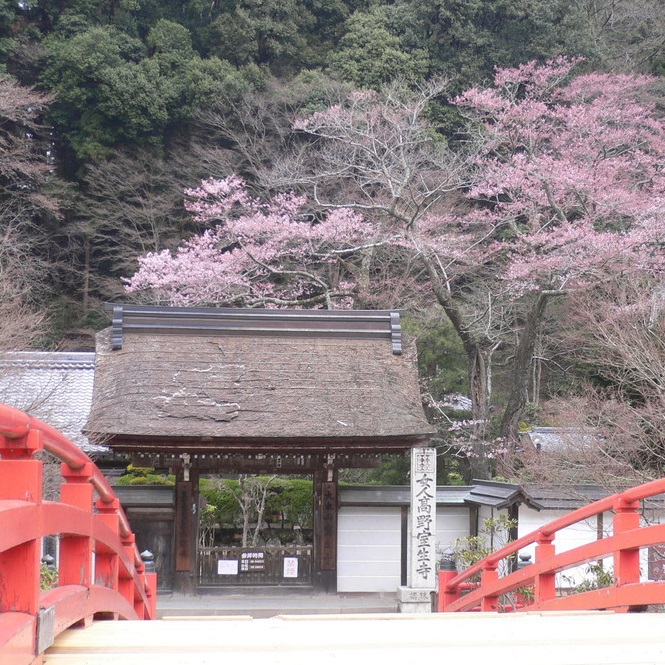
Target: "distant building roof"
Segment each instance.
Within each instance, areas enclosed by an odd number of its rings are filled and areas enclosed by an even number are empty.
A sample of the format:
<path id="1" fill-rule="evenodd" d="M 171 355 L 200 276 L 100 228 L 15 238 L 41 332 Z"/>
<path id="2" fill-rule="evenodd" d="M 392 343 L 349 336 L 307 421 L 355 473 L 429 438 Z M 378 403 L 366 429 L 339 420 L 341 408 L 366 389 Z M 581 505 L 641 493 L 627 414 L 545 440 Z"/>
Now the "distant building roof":
<path id="1" fill-rule="evenodd" d="M 443 396 L 440 406 L 449 408 L 456 411 L 472 411 L 472 402 L 470 398 L 460 393 L 452 393 Z"/>
<path id="2" fill-rule="evenodd" d="M 527 431 L 521 433 L 522 438 L 527 440 L 538 450 L 552 450 L 559 449 L 569 446 L 577 446 L 588 445 L 598 440 L 599 435 L 596 431 L 590 428 L 570 427 L 555 427 L 535 426 Z"/>
<path id="3" fill-rule="evenodd" d="M 85 429 L 108 437 L 109 445 L 117 450 L 220 449 L 302 450 L 377 449 L 405 449 L 428 440 L 434 430 L 426 419 L 421 403 L 413 343 L 402 339 L 398 312 L 370 311 L 253 310 L 121 306 L 113 309 L 114 326 L 98 335 L 96 379 L 91 415 Z"/>
<path id="4" fill-rule="evenodd" d="M 54 427 L 62 432 L 88 454 L 95 454 L 108 450 L 102 446 L 91 444 L 81 431 L 88 417 L 92 400 L 95 364 L 95 353 L 27 352 L 12 352 L 0 355 L 0 401 L 22 410 Z"/>
<path id="5" fill-rule="evenodd" d="M 534 501 L 538 502 L 545 510 L 554 510 L 571 511 L 605 498 L 610 495 L 628 488 L 609 488 L 594 484 L 571 484 L 563 486 L 543 486 L 527 484 L 525 488 Z M 663 494 L 648 498 L 643 504 L 643 508 L 662 508 L 664 500 Z"/>
<path id="6" fill-rule="evenodd" d="M 532 495 L 526 492 L 522 486 L 510 483 L 496 481 L 482 480 L 474 480 L 466 499 L 467 503 L 501 509 L 505 508 L 516 503 L 523 503 L 539 511 L 543 507 L 540 502 L 534 499 Z"/>

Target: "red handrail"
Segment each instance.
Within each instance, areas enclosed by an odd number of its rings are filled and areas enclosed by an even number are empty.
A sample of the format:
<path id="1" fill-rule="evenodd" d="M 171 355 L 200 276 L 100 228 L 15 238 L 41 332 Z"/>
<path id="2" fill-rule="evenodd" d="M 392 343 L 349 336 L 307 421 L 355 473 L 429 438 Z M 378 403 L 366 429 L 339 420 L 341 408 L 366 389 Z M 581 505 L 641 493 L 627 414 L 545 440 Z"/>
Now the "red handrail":
<path id="1" fill-rule="evenodd" d="M 639 502 L 665 492 L 665 477 L 612 495 L 563 516 L 521 538 L 474 564 L 459 574 L 454 571 L 441 571 L 439 575 L 439 611 L 497 610 L 501 608 L 500 596 L 513 591 L 532 586 L 533 599 L 528 601 L 522 596 L 522 609 L 538 610 L 559 609 L 598 609 L 605 608 L 626 609 L 665 602 L 665 584 L 658 582 L 640 583 L 639 552 L 641 548 L 665 542 L 665 525 L 640 526 Z M 556 596 L 555 575 L 559 572 L 612 555 L 614 562 L 614 584 L 611 588 L 599 589 L 568 596 Z M 613 535 L 556 555 L 554 543 L 557 533 L 568 527 L 609 511 L 614 511 Z M 536 559 L 534 563 L 502 577 L 498 573 L 499 564 L 517 554 L 521 549 L 536 544 Z M 480 574 L 480 584 L 470 585 L 470 580 Z M 462 595 L 471 585 L 473 589 Z"/>
<path id="2" fill-rule="evenodd" d="M 101 472 L 81 450 L 59 431 L 19 410 L 0 404 L 0 590 L 0 660 L 22 665 L 40 661 L 40 654 L 60 632 L 77 623 L 86 624 L 96 618 L 150 619 L 156 617 L 156 574 L 146 572 L 126 517 L 112 488 Z M 44 591 L 40 590 L 41 540 L 45 535 L 61 535 L 58 587 Z M 62 462 L 61 473 L 64 481 L 59 502 L 44 501 L 42 495 L 44 462 L 34 456 L 41 450 L 46 450 Z"/>

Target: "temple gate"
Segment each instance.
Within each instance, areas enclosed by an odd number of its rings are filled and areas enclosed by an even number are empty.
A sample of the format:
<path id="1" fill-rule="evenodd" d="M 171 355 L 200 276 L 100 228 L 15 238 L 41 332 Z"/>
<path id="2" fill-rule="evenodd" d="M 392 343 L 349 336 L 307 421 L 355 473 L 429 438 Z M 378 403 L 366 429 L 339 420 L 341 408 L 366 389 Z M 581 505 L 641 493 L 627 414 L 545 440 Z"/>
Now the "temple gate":
<path id="1" fill-rule="evenodd" d="M 113 326 L 98 334 L 93 405 L 85 432 L 118 453 L 128 454 L 138 465 L 173 469 L 176 474 L 173 556 L 173 590 L 192 593 L 197 589 L 197 534 L 199 519 L 198 481 L 202 473 L 310 474 L 314 480 L 314 535 L 312 582 L 317 590 L 336 590 L 338 474 L 339 469 L 376 466 L 384 453 L 408 455 L 413 448 L 426 447 L 433 431 L 424 414 L 419 394 L 414 343 L 402 337 L 400 311 L 341 311 L 178 308 L 113 305 Z"/>

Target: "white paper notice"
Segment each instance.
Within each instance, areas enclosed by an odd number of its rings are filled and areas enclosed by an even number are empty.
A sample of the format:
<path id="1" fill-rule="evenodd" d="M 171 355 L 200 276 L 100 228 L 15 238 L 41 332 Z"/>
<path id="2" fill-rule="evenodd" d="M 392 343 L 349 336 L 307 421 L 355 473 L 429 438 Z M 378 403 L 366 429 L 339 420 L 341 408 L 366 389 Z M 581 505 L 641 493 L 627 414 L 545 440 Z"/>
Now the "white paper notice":
<path id="1" fill-rule="evenodd" d="M 218 575 L 238 575 L 238 560 L 234 559 L 235 560 L 218 560 L 218 564 L 217 571 Z"/>
<path id="2" fill-rule="evenodd" d="M 283 578 L 298 578 L 298 557 L 284 557 L 283 561 L 284 565 Z"/>

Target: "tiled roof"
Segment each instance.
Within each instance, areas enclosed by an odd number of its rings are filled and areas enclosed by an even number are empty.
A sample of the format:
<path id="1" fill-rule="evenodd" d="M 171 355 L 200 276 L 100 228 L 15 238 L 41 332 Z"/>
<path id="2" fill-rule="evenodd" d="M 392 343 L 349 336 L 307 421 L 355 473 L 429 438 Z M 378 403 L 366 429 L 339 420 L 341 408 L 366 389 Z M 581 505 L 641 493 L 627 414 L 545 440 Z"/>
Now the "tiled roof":
<path id="1" fill-rule="evenodd" d="M 540 504 L 545 510 L 558 510 L 571 511 L 605 498 L 614 493 L 627 488 L 616 488 L 612 489 L 594 484 L 571 484 L 564 486 L 553 486 L 545 487 L 537 485 L 526 485 L 525 490 L 533 500 Z M 643 504 L 643 508 L 652 508 L 657 507 L 662 509 L 664 498 L 663 494 L 648 498 Z"/>
<path id="2" fill-rule="evenodd" d="M 502 509 L 516 503 L 523 503 L 537 510 L 541 509 L 542 505 L 529 494 L 525 492 L 522 486 L 510 483 L 496 481 L 482 480 L 473 480 L 474 484 L 471 488 L 466 501 L 471 504 L 486 506 L 499 509 Z"/>
<path id="3" fill-rule="evenodd" d="M 549 451 L 564 448 L 567 446 L 576 446 L 592 444 L 598 438 L 598 434 L 593 429 L 587 428 L 565 427 L 556 427 L 534 426 L 529 430 L 521 434 L 522 438 L 532 443 L 537 450 Z"/>
<path id="4" fill-rule="evenodd" d="M 29 352 L 13 352 L 0 355 L 0 401 L 24 411 L 61 431 L 88 454 L 94 454 L 106 451 L 104 447 L 90 443 L 81 431 L 90 411 L 93 387 L 95 363 L 95 353 Z"/>

